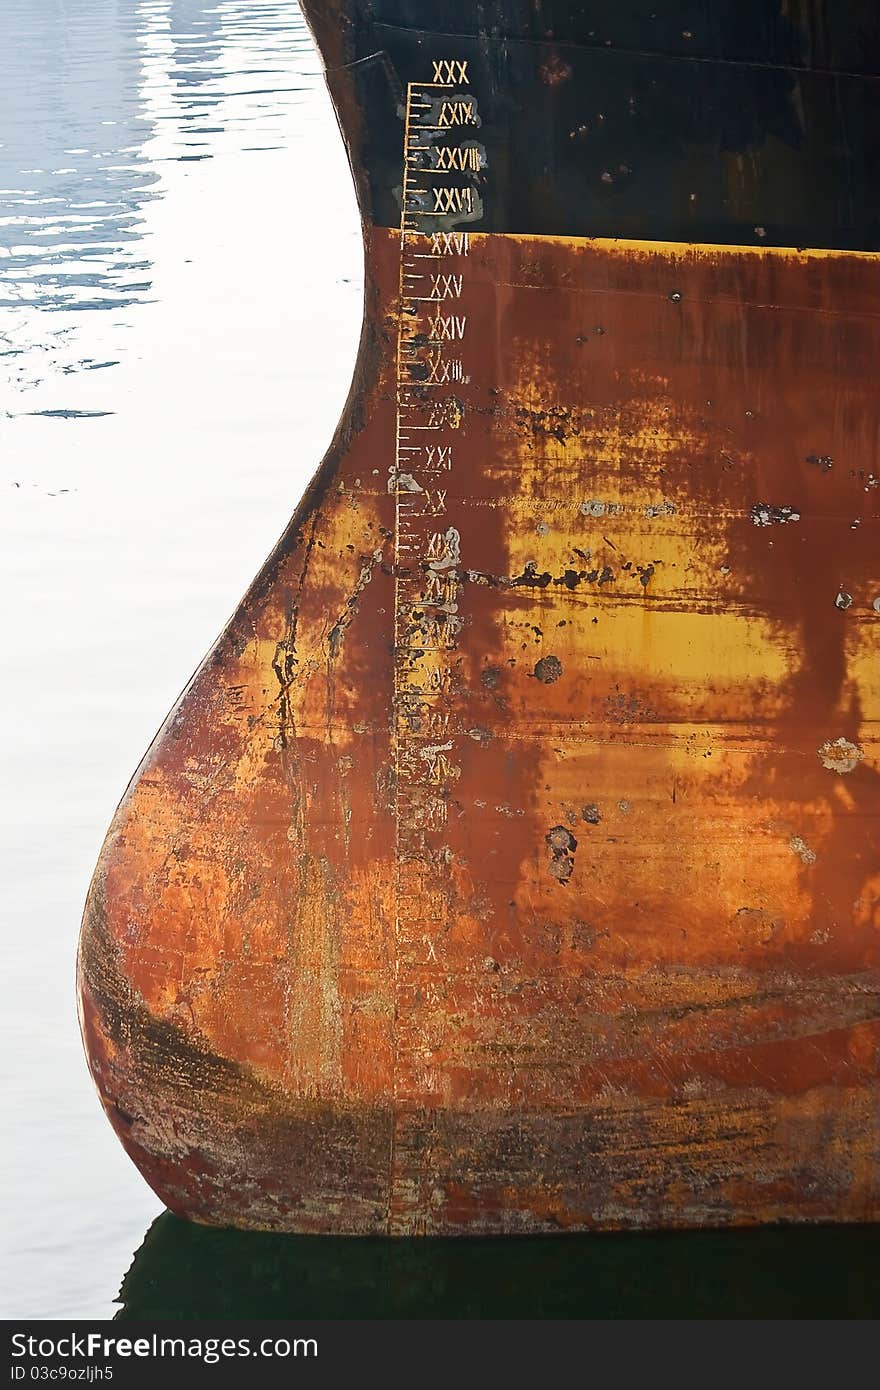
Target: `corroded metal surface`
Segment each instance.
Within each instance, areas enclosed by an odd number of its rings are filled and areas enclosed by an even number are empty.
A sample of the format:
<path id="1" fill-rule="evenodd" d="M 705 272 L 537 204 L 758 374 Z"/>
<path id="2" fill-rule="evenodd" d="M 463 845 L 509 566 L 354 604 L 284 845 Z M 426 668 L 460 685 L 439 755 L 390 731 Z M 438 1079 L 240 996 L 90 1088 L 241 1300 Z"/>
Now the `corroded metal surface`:
<path id="1" fill-rule="evenodd" d="M 875 257 L 857 252 L 614 241 L 479 230 L 494 191 L 475 73 L 450 49 L 445 68 L 417 53 L 401 110 L 403 227 L 365 226 L 367 310 L 354 387 L 334 444 L 285 535 L 147 755 L 112 825 L 88 900 L 80 957 L 83 1029 L 90 1063 L 110 1119 L 135 1162 L 171 1209 L 208 1222 L 286 1230 L 414 1233 L 876 1219 L 878 1211 L 878 642 L 880 565 L 877 543 L 880 291 Z M 354 114 L 337 73 L 333 90 L 356 153 Z"/>

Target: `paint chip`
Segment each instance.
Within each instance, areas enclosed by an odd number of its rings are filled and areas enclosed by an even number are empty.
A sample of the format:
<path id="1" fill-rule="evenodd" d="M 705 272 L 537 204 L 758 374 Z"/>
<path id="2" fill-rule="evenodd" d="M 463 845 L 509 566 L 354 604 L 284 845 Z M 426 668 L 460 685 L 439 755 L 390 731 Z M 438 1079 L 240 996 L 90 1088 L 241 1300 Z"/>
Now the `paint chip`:
<path id="1" fill-rule="evenodd" d="M 859 746 L 840 736 L 840 739 L 826 741 L 818 750 L 819 759 L 827 770 L 841 774 L 852 772 L 865 755 Z"/>
<path id="2" fill-rule="evenodd" d="M 796 522 L 800 520 L 800 512 L 788 505 L 778 506 L 767 503 L 757 503 L 752 506 L 750 514 L 753 524 L 757 526 L 766 526 Z"/>
<path id="3" fill-rule="evenodd" d="M 789 848 L 801 859 L 804 864 L 812 864 L 816 861 L 817 855 L 800 836 L 794 835 L 789 840 Z"/>

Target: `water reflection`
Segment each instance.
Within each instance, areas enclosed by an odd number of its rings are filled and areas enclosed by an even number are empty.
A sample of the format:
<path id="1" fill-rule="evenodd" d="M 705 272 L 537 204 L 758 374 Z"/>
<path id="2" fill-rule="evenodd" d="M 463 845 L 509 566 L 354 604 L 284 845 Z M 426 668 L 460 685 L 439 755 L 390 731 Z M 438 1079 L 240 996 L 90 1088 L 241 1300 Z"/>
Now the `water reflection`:
<path id="1" fill-rule="evenodd" d="M 274 0 L 256 7 L 242 0 L 65 0 L 7 0 L 0 8 L 0 308 L 4 313 L 0 361 L 11 387 L 26 390 L 56 372 L 69 374 L 118 366 L 125 343 L 126 311 L 149 302 L 154 296 L 152 239 L 144 218 L 147 204 L 165 193 L 162 166 L 280 148 L 286 135 L 284 120 L 297 96 L 314 84 L 320 66 L 294 0 Z M 85 311 L 102 311 L 116 320 L 99 356 L 88 352 L 93 334 L 76 320 Z"/>
<path id="2" fill-rule="evenodd" d="M 119 1319 L 156 1318 L 481 1318 L 866 1318 L 876 1316 L 875 1277 L 880 1244 L 879 1227 L 791 1229 L 545 1238 L 402 1240 L 281 1236 L 202 1228 L 165 1213 L 154 1222 L 121 1285 Z"/>
<path id="3" fill-rule="evenodd" d="M 159 1204 L 123 1153 L 103 1117 L 85 1068 L 75 1015 L 74 956 L 81 907 L 103 835 L 132 770 L 176 696 L 264 561 L 331 438 L 349 385 L 361 320 L 361 241 L 346 157 L 307 29 L 293 0 L 2 0 L 0 14 L 0 611 L 4 637 L 0 723 L 13 734 L 0 744 L 0 907 L 7 983 L 0 1079 L 6 1103 L 0 1153 L 0 1212 L 12 1276 L 3 1282 L 4 1317 L 104 1317 L 122 1270 Z M 321 189 L 321 219 L 304 215 L 308 187 Z"/>
<path id="4" fill-rule="evenodd" d="M 129 28 L 134 16 L 109 0 L 72 10 L 61 0 L 49 0 L 36 8 L 27 0 L 9 0 L 0 10 L 0 129 L 4 135 L 0 159 L 0 197 L 3 201 L 3 257 L 0 261 L 0 304 L 7 309 L 23 301 L 46 308 L 104 308 L 129 303 L 148 288 L 148 281 L 138 279 L 148 266 L 136 248 L 140 209 L 159 179 L 137 156 L 149 136 L 151 127 L 140 106 L 138 91 L 139 61 Z"/>

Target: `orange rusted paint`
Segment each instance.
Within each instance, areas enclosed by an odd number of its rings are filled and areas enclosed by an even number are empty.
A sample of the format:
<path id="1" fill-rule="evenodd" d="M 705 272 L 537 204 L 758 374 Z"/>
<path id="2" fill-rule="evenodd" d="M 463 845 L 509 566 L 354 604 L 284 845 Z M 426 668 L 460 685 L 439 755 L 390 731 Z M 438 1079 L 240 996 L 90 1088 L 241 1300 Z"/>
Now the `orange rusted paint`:
<path id="1" fill-rule="evenodd" d="M 203 1222 L 283 1230 L 448 1234 L 877 1218 L 880 892 L 877 475 L 880 284 L 873 255 L 471 233 L 459 314 L 467 316 L 467 377 L 454 385 L 455 466 L 436 482 L 445 492 L 437 533 L 454 524 L 457 549 L 441 574 L 455 623 L 439 694 L 424 706 L 421 743 L 400 733 L 414 679 L 427 689 L 430 658 L 420 654 L 400 677 L 401 587 L 429 570 L 401 549 L 400 485 L 388 491 L 399 427 L 400 231 L 366 224 L 366 322 L 351 395 L 334 443 L 283 538 L 150 749 L 114 820 L 90 891 L 79 954 L 83 1036 L 105 1110 L 128 1152 L 168 1207 Z M 409 759 L 420 760 L 425 784 L 402 800 Z"/>

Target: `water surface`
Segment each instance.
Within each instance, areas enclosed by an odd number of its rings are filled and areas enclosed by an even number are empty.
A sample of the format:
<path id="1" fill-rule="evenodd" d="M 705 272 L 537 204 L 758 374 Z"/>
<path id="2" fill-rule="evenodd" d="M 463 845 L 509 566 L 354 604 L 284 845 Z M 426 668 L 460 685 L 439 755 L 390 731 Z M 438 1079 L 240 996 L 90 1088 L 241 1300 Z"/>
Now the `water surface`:
<path id="1" fill-rule="evenodd" d="M 118 1286 L 160 1205 L 128 1161 L 102 1115 L 84 1064 L 75 1016 L 74 961 L 79 918 L 93 865 L 116 803 L 153 733 L 270 550 L 327 446 L 347 392 L 360 324 L 362 260 L 357 216 L 344 152 L 310 37 L 294 0 L 4 0 L 0 7 L 0 619 L 3 629 L 0 770 L 0 921 L 9 982 L 4 1013 L 2 1183 L 6 1256 L 0 1316 L 111 1317 Z"/>

